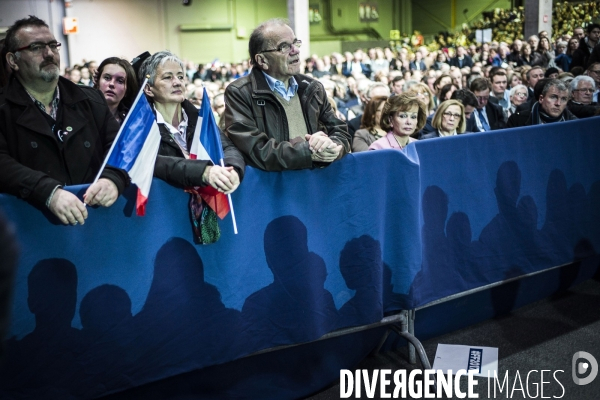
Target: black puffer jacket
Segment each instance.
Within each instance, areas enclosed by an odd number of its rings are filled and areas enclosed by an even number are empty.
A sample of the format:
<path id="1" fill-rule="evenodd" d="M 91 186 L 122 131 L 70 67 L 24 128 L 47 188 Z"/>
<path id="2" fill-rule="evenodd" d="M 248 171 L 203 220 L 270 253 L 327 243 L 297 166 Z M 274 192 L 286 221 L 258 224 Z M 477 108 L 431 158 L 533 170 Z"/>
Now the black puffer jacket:
<path id="1" fill-rule="evenodd" d="M 312 161 L 308 141 L 299 141 L 289 142 L 289 129 L 285 111 L 271 90 L 262 72 L 255 67 L 250 74 L 231 83 L 225 91 L 226 108 L 224 113 L 226 134 L 242 153 L 249 165 L 268 171 L 311 168 L 320 164 Z M 326 93 L 321 83 L 305 75 L 293 76 L 298 84 L 298 93 L 307 129 L 310 134 L 322 131 L 338 144 L 342 145 L 342 156 L 350 151 L 350 137 L 346 124 L 336 117 L 328 101 Z"/>

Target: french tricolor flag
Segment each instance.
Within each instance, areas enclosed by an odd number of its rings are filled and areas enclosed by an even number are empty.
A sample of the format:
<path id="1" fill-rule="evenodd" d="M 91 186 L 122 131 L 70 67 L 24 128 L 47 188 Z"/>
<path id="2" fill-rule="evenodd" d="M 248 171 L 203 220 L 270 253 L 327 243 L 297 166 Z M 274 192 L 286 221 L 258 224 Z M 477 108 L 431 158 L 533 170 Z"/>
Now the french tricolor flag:
<path id="1" fill-rule="evenodd" d="M 127 171 L 132 181 L 138 188 L 136 207 L 136 215 L 144 216 L 149 193 L 152 181 L 155 163 L 159 148 L 161 137 L 155 116 L 141 88 L 135 101 L 117 135 L 106 159 L 105 164 Z M 145 87 L 146 80 L 140 87 Z"/>
<path id="2" fill-rule="evenodd" d="M 190 151 L 190 159 L 211 160 L 214 165 L 219 165 L 224 166 L 224 157 L 220 135 L 220 131 L 215 120 L 206 89 L 205 87 L 203 95 L 201 106 L 198 113 L 198 120 L 194 134 L 194 139 Z M 227 196 L 208 185 L 197 190 L 203 199 L 216 214 L 222 219 L 229 213 L 230 207 Z"/>

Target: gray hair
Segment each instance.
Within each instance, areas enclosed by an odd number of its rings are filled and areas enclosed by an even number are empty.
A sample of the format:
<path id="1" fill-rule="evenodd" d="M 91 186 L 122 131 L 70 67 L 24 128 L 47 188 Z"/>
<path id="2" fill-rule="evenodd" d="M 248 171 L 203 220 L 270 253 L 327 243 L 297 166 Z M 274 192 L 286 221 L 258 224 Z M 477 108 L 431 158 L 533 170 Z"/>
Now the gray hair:
<path id="1" fill-rule="evenodd" d="M 528 94 L 528 90 L 526 86 L 521 84 L 519 84 L 512 88 L 511 89 L 509 93 L 510 97 L 514 96 L 517 91 L 517 90 L 524 89 Z"/>
<path id="2" fill-rule="evenodd" d="M 366 92 L 366 96 L 369 100 L 372 97 L 371 94 L 374 88 L 381 87 L 387 90 L 387 96 L 391 95 L 389 86 L 385 84 L 380 82 L 376 82 L 369 86 Z"/>
<path id="3" fill-rule="evenodd" d="M 255 56 L 260 53 L 263 49 L 262 47 L 266 44 L 271 46 L 275 44 L 267 43 L 264 33 L 267 28 L 271 26 L 289 26 L 289 22 L 287 20 L 279 18 L 274 18 L 266 21 L 262 23 L 257 27 L 253 31 L 250 37 L 249 42 L 249 48 L 250 62 L 252 66 L 256 64 Z"/>
<path id="4" fill-rule="evenodd" d="M 566 91 L 570 93 L 570 91 L 569 86 L 564 82 L 558 79 L 551 79 L 545 85 L 542 91 L 541 95 L 545 96 L 549 90 L 550 88 L 555 87 L 559 92 Z"/>
<path id="5" fill-rule="evenodd" d="M 571 90 L 575 90 L 578 89 L 578 86 L 580 82 L 587 82 L 591 83 L 593 88 L 595 88 L 595 83 L 594 79 L 589 76 L 584 75 L 580 75 L 576 77 L 571 81 L 570 86 Z"/>
<path id="6" fill-rule="evenodd" d="M 167 50 L 163 50 L 153 54 L 152 56 L 147 58 L 143 63 L 140 68 L 139 74 L 140 80 L 140 85 L 147 77 L 150 86 L 154 86 L 154 84 L 158 67 L 162 67 L 165 63 L 169 61 L 174 62 L 180 65 L 183 71 L 185 72 L 185 66 L 182 60 L 177 57 L 176 55 Z"/>

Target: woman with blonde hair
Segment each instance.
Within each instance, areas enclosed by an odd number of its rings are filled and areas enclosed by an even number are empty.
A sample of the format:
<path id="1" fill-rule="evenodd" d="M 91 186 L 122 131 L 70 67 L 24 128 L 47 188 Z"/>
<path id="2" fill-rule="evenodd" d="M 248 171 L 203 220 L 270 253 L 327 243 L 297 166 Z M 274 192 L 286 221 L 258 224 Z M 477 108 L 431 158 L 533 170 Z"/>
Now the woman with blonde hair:
<path id="1" fill-rule="evenodd" d="M 413 85 L 408 89 L 407 93 L 413 94 L 423 105 L 425 108 L 426 116 L 432 114 L 435 107 L 434 95 L 426 84 L 419 82 Z"/>
<path id="2" fill-rule="evenodd" d="M 459 100 L 447 100 L 440 104 L 432 120 L 432 125 L 435 129 L 435 131 L 421 136 L 421 139 L 427 139 L 448 136 L 452 136 L 464 133 L 466 129 L 466 120 L 464 112 L 464 106 Z"/>
<path id="3" fill-rule="evenodd" d="M 369 146 L 369 150 L 392 149 L 402 150 L 410 143 L 416 141 L 414 137 L 418 131 L 422 129 L 426 122 L 427 115 L 423 102 L 414 95 L 409 93 L 405 93 L 388 98 L 383 108 L 381 119 L 381 128 L 388 132 L 385 136 L 377 140 Z"/>

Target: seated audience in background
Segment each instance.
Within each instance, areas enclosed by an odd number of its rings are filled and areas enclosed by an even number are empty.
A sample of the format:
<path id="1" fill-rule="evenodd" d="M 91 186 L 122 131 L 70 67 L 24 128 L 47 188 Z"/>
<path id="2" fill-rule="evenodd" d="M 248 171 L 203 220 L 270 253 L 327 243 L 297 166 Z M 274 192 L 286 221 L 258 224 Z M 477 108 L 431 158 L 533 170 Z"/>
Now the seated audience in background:
<path id="1" fill-rule="evenodd" d="M 200 109 L 203 97 L 204 90 L 204 86 L 195 86 L 195 87 L 188 91 L 186 95 L 186 98 L 198 109 Z"/>
<path id="2" fill-rule="evenodd" d="M 527 99 L 528 107 L 530 107 L 539 99 L 534 96 L 534 89 L 539 80 L 544 79 L 544 71 L 541 67 L 537 66 L 538 67 L 533 67 L 526 72 L 525 77 L 526 75 L 525 83 L 528 88 L 528 97 Z"/>
<path id="3" fill-rule="evenodd" d="M 381 137 L 385 136 L 386 132 L 380 126 L 382 111 L 388 96 L 377 96 L 370 99 L 363 114 L 360 129 L 355 132 L 352 143 L 352 152 L 358 152 L 367 151 L 370 145 Z"/>
<path id="4" fill-rule="evenodd" d="M 119 123 L 122 124 L 138 93 L 139 88 L 134 70 L 128 61 L 117 57 L 110 57 L 101 62 L 98 68 L 98 76 L 94 87 L 102 92 L 112 114 Z"/>
<path id="5" fill-rule="evenodd" d="M 160 51 L 145 60 L 140 69 L 140 76 L 148 77 L 147 83 L 143 89 L 155 112 L 157 122 L 161 136 L 161 141 L 153 175 L 177 187 L 195 187 L 209 185 L 221 192 L 228 194 L 234 191 L 238 186 L 243 176 L 245 166 L 242 157 L 225 135 L 221 134 L 226 166 L 214 165 L 209 160 L 190 159 L 190 151 L 193 140 L 198 140 L 197 136 L 199 133 L 197 108 L 184 97 L 184 62 L 168 51 Z"/>
<path id="6" fill-rule="evenodd" d="M 436 107 L 442 100 L 441 99 L 441 91 L 444 86 L 452 83 L 452 77 L 446 74 L 443 74 L 438 77 L 434 80 L 433 87 L 435 91 L 434 94 L 435 94 L 434 101 Z"/>
<path id="7" fill-rule="evenodd" d="M 450 66 L 454 66 L 459 68 L 468 67 L 473 67 L 473 61 L 466 51 L 463 46 L 458 46 L 456 50 L 456 56 L 450 59 L 449 64 Z"/>
<path id="8" fill-rule="evenodd" d="M 432 125 L 435 131 L 421 136 L 420 139 L 427 139 L 448 136 L 452 136 L 464 133 L 466 129 L 466 121 L 464 113 L 464 106 L 459 100 L 447 100 L 440 104 L 433 118 Z"/>
<path id="9" fill-rule="evenodd" d="M 392 79 L 391 88 L 392 93 L 396 95 L 401 94 L 403 93 L 404 89 L 405 81 L 403 77 L 401 76 L 397 76 Z"/>
<path id="10" fill-rule="evenodd" d="M 501 106 L 505 114 L 510 106 L 509 92 L 507 89 L 507 78 L 505 70 L 502 68 L 496 68 L 491 71 L 489 78 L 491 82 L 491 90 L 490 95 L 494 97 L 497 101 L 497 104 Z"/>
<path id="11" fill-rule="evenodd" d="M 480 132 L 502 129 L 506 127 L 504 112 L 500 106 L 496 105 L 489 101 L 491 85 L 487 79 L 483 78 L 477 78 L 470 84 L 470 89 L 478 100 L 478 107 L 474 113 L 476 122 L 476 129 Z"/>
<path id="12" fill-rule="evenodd" d="M 510 101 L 510 106 L 507 113 L 508 117 L 516 112 L 518 106 L 522 104 L 526 103 L 528 95 L 528 91 L 526 86 L 522 85 L 517 85 L 511 89 L 509 93 Z"/>
<path id="13" fill-rule="evenodd" d="M 94 83 L 92 78 L 88 67 L 85 66 L 80 69 L 81 77 L 79 84 L 92 87 Z"/>
<path id="14" fill-rule="evenodd" d="M 70 81 L 76 84 L 81 84 L 81 73 L 79 69 L 80 68 L 73 68 L 69 70 L 68 75 Z"/>
<path id="15" fill-rule="evenodd" d="M 508 74 L 508 84 L 510 88 L 512 88 L 518 85 L 520 85 L 522 84 L 522 80 L 520 75 L 518 73 L 514 72 Z"/>
<path id="16" fill-rule="evenodd" d="M 382 83 L 373 83 L 368 85 L 362 96 L 361 94 L 362 104 L 361 103 L 362 109 L 360 112 L 357 109 L 357 116 L 348 121 L 348 131 L 351 136 L 354 137 L 354 133 L 361 127 L 362 121 L 362 116 L 364 111 L 369 103 L 371 98 L 379 96 L 389 97 L 391 95 L 390 90 L 388 86 Z"/>
<path id="17" fill-rule="evenodd" d="M 61 188 L 65 185 L 92 183 L 97 175 L 119 129 L 119 125 L 112 116 L 100 92 L 89 87 L 77 85 L 59 76 L 60 46 L 47 24 L 35 16 L 16 21 L 6 32 L 6 60 L 13 73 L 4 91 L 0 93 L 0 180 L 0 191 L 16 196 L 39 208 L 48 208 L 62 223 L 74 225 L 83 224 L 88 215 L 85 205 L 111 206 L 130 181 L 127 173 L 121 169 L 106 167 L 98 181 L 90 186 L 84 195 L 84 203 L 75 195 Z"/>
<path id="18" fill-rule="evenodd" d="M 229 84 L 225 92 L 226 109 L 224 115 L 227 135 L 242 153 L 246 161 L 253 166 L 268 171 L 310 168 L 327 165 L 339 159 L 351 150 L 350 145 L 351 140 L 346 123 L 337 118 L 331 107 L 321 83 L 307 76 L 300 75 L 299 48 L 301 44 L 290 27 L 281 19 L 272 19 L 261 24 L 252 32 L 249 43 L 249 50 L 253 67 L 251 73 Z"/>
<path id="19" fill-rule="evenodd" d="M 544 74 L 544 78 L 554 79 L 558 79 L 559 74 L 559 70 L 555 67 L 551 67 L 547 69 Z"/>
<path id="20" fill-rule="evenodd" d="M 454 91 L 459 90 L 457 86 L 452 83 L 450 84 L 444 85 L 440 91 L 440 95 L 439 100 L 440 104 L 442 102 L 450 99 Z"/>
<path id="21" fill-rule="evenodd" d="M 557 54 L 554 60 L 555 65 L 559 68 L 564 72 L 569 72 L 570 66 L 573 57 L 569 54 L 567 52 L 568 43 L 564 41 L 558 41 L 556 48 L 556 52 Z"/>
<path id="22" fill-rule="evenodd" d="M 509 118 L 508 123 L 508 127 L 516 127 L 551 123 L 577 119 L 566 107 L 570 95 L 568 86 L 563 82 L 557 79 L 553 79 L 546 82 L 539 97 L 538 102 L 534 104 L 531 110 L 518 111 Z"/>
<path id="23" fill-rule="evenodd" d="M 507 55 L 507 60 L 509 65 L 513 68 L 517 66 L 521 54 L 521 50 L 523 43 L 520 39 L 515 39 L 510 47 L 511 52 Z"/>
<path id="24" fill-rule="evenodd" d="M 593 96 L 593 102 L 600 102 L 598 96 L 600 89 L 600 62 L 596 62 L 591 64 L 586 68 L 585 74 L 593 79 L 595 83 L 595 90 Z"/>
<path id="25" fill-rule="evenodd" d="M 224 131 L 224 121 L 222 117 L 225 110 L 225 106 L 224 93 L 218 93 L 213 97 L 211 105 L 213 111 L 215 115 L 215 118 L 221 131 Z"/>
<path id="26" fill-rule="evenodd" d="M 386 102 L 383 109 L 381 120 L 381 128 L 388 132 L 385 136 L 379 139 L 370 145 L 369 150 L 390 149 L 402 150 L 410 143 L 416 141 L 412 136 L 422 129 L 425 124 L 427 116 L 425 108 L 422 101 L 412 94 L 408 93 L 390 97 Z"/>
<path id="27" fill-rule="evenodd" d="M 425 63 L 422 58 L 422 54 L 420 51 L 416 51 L 414 55 L 415 59 L 409 63 L 409 69 L 412 71 L 417 70 L 421 71 L 425 71 L 427 68 Z"/>
<path id="28" fill-rule="evenodd" d="M 555 54 L 551 47 L 550 40 L 546 37 L 541 37 L 538 44 L 536 51 L 540 56 L 542 61 L 541 66 L 545 68 L 555 67 L 554 58 L 555 60 Z"/>
<path id="29" fill-rule="evenodd" d="M 528 43 L 524 43 L 521 50 L 521 56 L 518 62 L 517 61 L 517 66 L 524 66 L 524 65 L 533 67 L 534 66 L 542 66 L 543 60 L 540 54 L 532 51 L 532 46 Z"/>
<path id="30" fill-rule="evenodd" d="M 416 96 L 419 101 L 421 101 L 425 108 L 426 115 L 432 114 L 435 107 L 434 98 L 433 94 L 427 85 L 423 83 L 418 82 L 411 86 L 406 92 L 415 96 Z"/>
<path id="31" fill-rule="evenodd" d="M 584 38 L 580 39 L 578 48 L 574 51 L 571 66 L 571 68 L 577 67 L 581 67 L 585 69 L 589 64 L 589 59 L 591 54 L 594 47 L 599 44 L 600 34 L 600 25 L 595 23 L 589 23 L 586 28 L 587 34 Z"/>
<path id="32" fill-rule="evenodd" d="M 600 63 L 600 43 L 598 43 L 594 48 L 591 53 L 589 59 L 588 57 L 587 65 L 588 67 L 595 63 Z"/>
<path id="33" fill-rule="evenodd" d="M 437 71 L 442 69 L 444 66 L 448 64 L 448 59 L 446 54 L 444 51 L 440 50 L 437 54 L 434 62 L 431 67 L 433 69 Z"/>
<path id="34" fill-rule="evenodd" d="M 572 97 L 569 101 L 567 105 L 568 110 L 578 118 L 584 118 L 594 116 L 599 106 L 598 102 L 593 102 L 593 94 L 595 90 L 595 81 L 589 76 L 580 75 L 572 80 L 570 84 Z"/>
<path id="35" fill-rule="evenodd" d="M 466 89 L 461 89 L 456 91 L 452 94 L 451 99 L 455 99 L 459 101 L 463 104 L 464 108 L 464 112 L 466 121 L 466 132 L 477 132 L 476 123 L 474 113 L 478 106 L 478 101 L 474 94 L 470 91 Z"/>
<path id="36" fill-rule="evenodd" d="M 459 101 L 463 105 L 466 124 L 466 128 L 465 132 L 477 132 L 477 130 L 473 113 L 478 106 L 478 102 L 473 93 L 466 89 L 459 89 L 454 91 L 450 97 L 450 99 Z M 426 123 L 422 130 L 418 132 L 417 139 L 423 139 L 426 135 L 435 134 L 436 130 L 433 126 L 432 123 L 434 115 L 429 115 L 427 118 Z"/>

